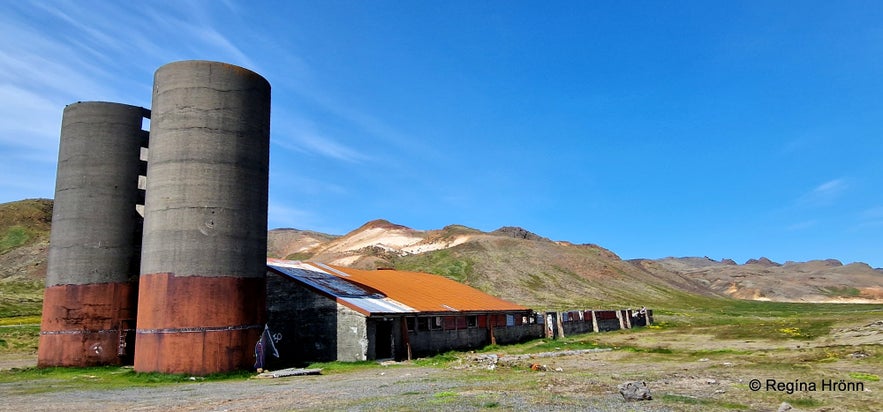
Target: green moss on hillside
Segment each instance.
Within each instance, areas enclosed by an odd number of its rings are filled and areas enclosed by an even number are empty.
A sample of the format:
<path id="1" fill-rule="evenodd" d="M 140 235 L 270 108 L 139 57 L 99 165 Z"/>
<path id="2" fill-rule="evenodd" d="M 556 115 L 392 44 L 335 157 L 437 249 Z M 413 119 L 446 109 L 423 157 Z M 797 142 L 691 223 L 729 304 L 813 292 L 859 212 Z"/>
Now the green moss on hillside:
<path id="1" fill-rule="evenodd" d="M 403 270 L 430 273 L 444 276 L 462 283 L 466 283 L 474 275 L 475 263 L 472 259 L 468 258 L 458 257 L 448 249 L 430 252 L 394 259 L 393 263 L 397 270 Z"/>

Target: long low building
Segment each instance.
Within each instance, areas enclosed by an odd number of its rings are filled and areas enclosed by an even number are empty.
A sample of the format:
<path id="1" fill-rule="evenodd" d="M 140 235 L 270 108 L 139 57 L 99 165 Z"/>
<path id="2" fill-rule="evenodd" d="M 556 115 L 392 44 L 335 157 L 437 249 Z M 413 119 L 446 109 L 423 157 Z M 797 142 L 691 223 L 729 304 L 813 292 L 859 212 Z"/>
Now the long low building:
<path id="1" fill-rule="evenodd" d="M 406 359 L 454 350 L 478 348 L 494 343 L 513 343 L 542 336 L 543 326 L 537 323 L 531 309 L 487 294 L 468 286 L 440 276 L 423 273 L 383 269 L 373 270 L 360 270 L 318 263 L 268 259 L 267 296 L 267 332 L 280 358 L 267 357 L 268 367 L 285 367 L 316 361 L 352 361 L 386 359 Z"/>

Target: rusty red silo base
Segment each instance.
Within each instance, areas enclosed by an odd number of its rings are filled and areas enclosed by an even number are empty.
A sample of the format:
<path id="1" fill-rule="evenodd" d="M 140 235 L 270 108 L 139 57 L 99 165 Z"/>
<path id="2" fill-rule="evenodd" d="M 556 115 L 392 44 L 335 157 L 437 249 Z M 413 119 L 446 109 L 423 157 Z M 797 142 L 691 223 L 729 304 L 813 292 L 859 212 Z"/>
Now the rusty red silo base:
<path id="1" fill-rule="evenodd" d="M 38 367 L 60 366 L 80 366 L 117 365 L 131 362 L 136 312 L 137 284 L 125 282 L 76 285 L 59 285 L 47 287 L 44 292 L 44 301 L 38 350 Z"/>
<path id="2" fill-rule="evenodd" d="M 188 276 L 177 276 L 167 273 L 141 275 L 140 285 L 138 323 L 134 369 L 138 372 L 153 372 L 187 374 L 203 376 L 214 373 L 251 369 L 254 364 L 254 347 L 263 330 L 265 319 L 265 278 L 251 278 Z"/>

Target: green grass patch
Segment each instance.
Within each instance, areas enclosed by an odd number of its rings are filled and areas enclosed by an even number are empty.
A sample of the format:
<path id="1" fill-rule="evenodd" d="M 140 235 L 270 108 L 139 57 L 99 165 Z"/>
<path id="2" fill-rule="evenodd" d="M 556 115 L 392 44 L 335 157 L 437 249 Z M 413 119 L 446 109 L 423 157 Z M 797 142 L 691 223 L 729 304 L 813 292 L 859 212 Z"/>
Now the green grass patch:
<path id="1" fill-rule="evenodd" d="M 21 316 L 4 318 L 0 318 L 0 326 L 20 326 L 39 325 L 41 322 L 41 316 L 31 315 L 33 316 Z"/>
<path id="2" fill-rule="evenodd" d="M 830 287 L 824 289 L 824 293 L 830 296 L 835 297 L 856 297 L 860 296 L 861 292 L 859 289 L 852 287 Z"/>
<path id="3" fill-rule="evenodd" d="M 458 355 L 460 352 L 450 351 L 445 353 L 434 355 L 436 356 L 414 359 L 413 362 L 416 365 L 426 367 L 444 367 L 450 364 L 459 360 Z"/>
<path id="4" fill-rule="evenodd" d="M 531 354 L 529 353 L 551 352 L 567 350 L 576 350 L 589 349 L 608 348 L 593 341 L 593 334 L 582 334 L 569 336 L 557 339 L 537 339 L 517 344 L 505 345 L 489 345 L 479 350 L 480 353 Z"/>
<path id="5" fill-rule="evenodd" d="M 475 262 L 471 259 L 467 258 L 460 258 L 456 256 L 447 249 L 430 252 L 393 259 L 393 264 L 397 270 L 424 272 L 444 276 L 462 283 L 466 283 L 474 273 Z"/>
<path id="6" fill-rule="evenodd" d="M 14 248 L 22 246 L 28 243 L 28 241 L 32 239 L 34 235 L 33 231 L 23 226 L 12 226 L 7 228 L 0 238 L 0 255 Z"/>
<path id="7" fill-rule="evenodd" d="M 349 362 L 335 361 L 333 362 L 319 362 L 308 365 L 307 368 L 312 369 L 322 369 L 322 373 L 325 374 L 344 373 L 361 370 L 385 367 L 374 361 L 361 361 Z"/>
<path id="8" fill-rule="evenodd" d="M 285 260 L 292 260 L 305 261 L 311 258 L 313 255 L 312 253 L 302 252 L 298 252 L 296 253 L 290 254 L 284 257 Z"/>
<path id="9" fill-rule="evenodd" d="M 619 348 L 621 350 L 638 353 L 646 353 L 667 354 L 671 354 L 675 353 L 669 348 L 657 347 L 648 348 L 644 348 L 628 346 L 624 346 Z"/>
<path id="10" fill-rule="evenodd" d="M 722 401 L 723 400 L 706 399 L 674 394 L 663 394 L 661 398 L 663 402 L 670 403 L 674 403 L 692 405 L 697 405 L 727 409 L 736 410 L 745 410 L 749 409 L 749 406 L 737 403 Z"/>
<path id="11" fill-rule="evenodd" d="M 795 407 L 804 408 L 817 407 L 821 406 L 825 403 L 815 398 L 809 397 L 802 397 L 800 398 L 792 398 L 785 400 L 790 404 Z"/>
<path id="12" fill-rule="evenodd" d="M 848 374 L 851 378 L 859 380 L 875 382 L 880 381 L 879 375 L 869 373 L 857 372 Z"/>
<path id="13" fill-rule="evenodd" d="M 0 353 L 32 353 L 36 352 L 39 339 L 40 326 L 38 325 L 10 326 L 6 326 L 0 327 Z"/>
<path id="14" fill-rule="evenodd" d="M 0 282 L 0 319 L 27 316 L 39 316 L 42 310 L 43 292 L 44 287 L 42 282 L 36 281 L 8 281 L 4 282 Z"/>
<path id="15" fill-rule="evenodd" d="M 719 355 L 750 355 L 756 352 L 747 350 L 724 349 L 720 349 L 718 350 L 706 350 L 692 351 L 688 353 L 692 356 L 701 357 L 705 357 Z"/>
<path id="16" fill-rule="evenodd" d="M 18 393 L 27 394 L 75 390 L 100 390 L 129 388 L 135 386 L 155 386 L 196 382 L 234 380 L 244 380 L 254 375 L 250 371 L 237 371 L 228 373 L 214 374 L 203 377 L 195 377 L 183 374 L 137 373 L 130 367 L 107 366 L 103 367 L 75 368 L 71 367 L 30 368 L 4 371 L 0 371 L 0 383 L 28 382 L 28 385 L 19 387 Z"/>
<path id="17" fill-rule="evenodd" d="M 430 404 L 436 405 L 447 404 L 452 403 L 457 401 L 459 397 L 459 393 L 448 391 L 441 391 L 433 394 Z"/>
<path id="18" fill-rule="evenodd" d="M 823 336 L 827 336 L 830 332 L 833 321 L 829 319 L 815 319 L 811 318 L 803 319 L 790 318 L 786 319 L 741 319 L 735 319 L 735 324 L 721 325 L 714 329 L 714 335 L 721 339 L 751 339 L 784 340 L 788 339 L 801 340 L 811 340 Z"/>

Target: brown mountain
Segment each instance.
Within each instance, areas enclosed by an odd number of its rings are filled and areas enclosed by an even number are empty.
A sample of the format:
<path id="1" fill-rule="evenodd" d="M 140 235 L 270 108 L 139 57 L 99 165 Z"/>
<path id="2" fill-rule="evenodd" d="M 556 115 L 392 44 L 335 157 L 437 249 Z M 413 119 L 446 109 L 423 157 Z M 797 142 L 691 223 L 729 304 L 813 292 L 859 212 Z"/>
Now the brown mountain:
<path id="1" fill-rule="evenodd" d="M 536 308 L 557 308 L 588 305 L 621 305 L 634 306 L 648 302 L 662 303 L 688 295 L 710 297 L 732 297 L 741 299 L 806 302 L 883 302 L 883 271 L 873 269 L 863 263 L 844 265 L 833 259 L 780 264 L 764 257 L 753 259 L 741 265 L 727 258 L 719 262 L 704 258 L 675 258 L 623 261 L 616 254 L 597 245 L 577 245 L 567 242 L 556 242 L 517 227 L 505 227 L 488 233 L 463 226 L 452 225 L 438 230 L 422 231 L 376 219 L 349 233 L 311 248 L 301 242 L 295 246 L 301 250 L 300 258 L 367 269 L 387 267 L 436 273 L 450 277 L 502 297 Z M 276 231 L 270 231 L 270 238 L 276 237 Z"/>
<path id="2" fill-rule="evenodd" d="M 49 230 L 51 223 L 53 201 L 46 199 L 29 199 L 21 201 L 0 204 L 0 281 L 41 281 L 45 279 L 49 240 Z"/>
<path id="3" fill-rule="evenodd" d="M 436 230 L 417 230 L 383 220 L 374 220 L 342 236 L 295 229 L 275 229 L 268 232 L 268 256 L 301 260 L 309 260 L 366 269 L 389 267 L 440 274 L 468 284 L 503 298 L 538 309 L 653 305 L 660 307 L 672 302 L 701 304 L 703 299 L 722 297 L 759 300 L 829 302 L 883 302 L 883 271 L 861 263 L 844 264 L 835 260 L 777 263 L 765 258 L 752 259 L 741 265 L 731 260 L 716 261 L 706 258 L 681 258 L 622 260 L 615 253 L 596 245 L 553 241 L 519 227 L 504 227 L 489 233 L 456 224 Z M 0 204 L 0 281 L 38 281 L 45 277 L 52 200 L 40 199 Z"/>

